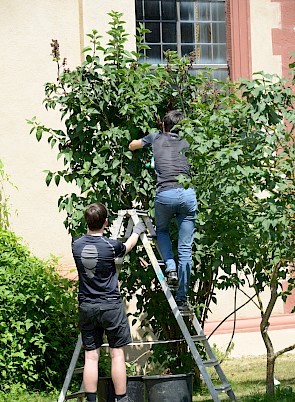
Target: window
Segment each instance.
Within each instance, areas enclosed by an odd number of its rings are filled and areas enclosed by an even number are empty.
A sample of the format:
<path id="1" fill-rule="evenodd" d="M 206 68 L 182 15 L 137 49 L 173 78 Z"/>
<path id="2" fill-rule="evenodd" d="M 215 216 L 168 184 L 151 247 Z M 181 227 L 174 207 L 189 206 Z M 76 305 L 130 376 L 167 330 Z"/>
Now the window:
<path id="1" fill-rule="evenodd" d="M 228 76 L 226 53 L 226 33 L 225 0 L 136 0 L 136 18 L 137 24 L 144 23 L 145 27 L 152 32 L 145 35 L 145 43 L 151 48 L 144 51 L 150 63 L 155 64 L 164 62 L 164 52 L 170 49 L 178 52 L 179 56 L 187 55 L 194 58 L 193 66 L 193 70 L 203 69 L 207 67 L 218 69 L 212 75 L 219 79 L 224 79 Z"/>

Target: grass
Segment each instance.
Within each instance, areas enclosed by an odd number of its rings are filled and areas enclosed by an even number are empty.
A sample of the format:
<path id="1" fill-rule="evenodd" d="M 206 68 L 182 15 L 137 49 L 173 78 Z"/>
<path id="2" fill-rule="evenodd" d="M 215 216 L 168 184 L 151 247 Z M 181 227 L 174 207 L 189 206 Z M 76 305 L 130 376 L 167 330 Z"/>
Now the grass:
<path id="1" fill-rule="evenodd" d="M 268 396 L 265 396 L 266 356 L 252 357 L 248 357 L 232 359 L 227 359 L 221 366 L 239 402 L 295 402 L 295 354 L 286 354 L 279 357 L 276 362 L 275 369 L 275 378 L 281 382 L 277 389 L 276 397 L 272 399 Z M 205 385 L 201 395 L 194 395 L 193 402 L 209 402 L 213 401 Z M 222 401 L 230 401 L 227 395 L 219 394 Z"/>
<path id="2" fill-rule="evenodd" d="M 295 354 L 285 354 L 277 359 L 275 370 L 276 379 L 280 381 L 275 398 L 265 397 L 265 373 L 266 359 L 264 356 L 258 357 L 250 357 L 234 359 L 229 359 L 222 363 L 222 369 L 226 375 L 239 402 L 295 402 Z M 58 398 L 60 390 L 50 393 L 30 393 L 23 391 L 16 385 L 9 393 L 0 393 L 0 402 L 56 402 Z M 193 402 L 212 402 L 212 399 L 205 385 L 201 393 L 194 395 Z M 227 395 L 220 394 L 220 401 L 230 401 Z"/>

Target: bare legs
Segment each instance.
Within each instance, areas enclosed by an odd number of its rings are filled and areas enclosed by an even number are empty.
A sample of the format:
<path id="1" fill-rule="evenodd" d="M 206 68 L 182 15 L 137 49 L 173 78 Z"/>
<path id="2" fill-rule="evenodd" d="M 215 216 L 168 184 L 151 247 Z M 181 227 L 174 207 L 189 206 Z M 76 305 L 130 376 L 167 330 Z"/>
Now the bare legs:
<path id="1" fill-rule="evenodd" d="M 111 373 L 116 395 L 122 395 L 126 393 L 126 370 L 124 348 L 110 348 L 110 353 L 112 365 Z M 84 388 L 85 392 L 97 392 L 98 372 L 98 364 L 100 352 L 99 348 L 91 351 L 85 351 L 85 361 L 83 377 Z"/>

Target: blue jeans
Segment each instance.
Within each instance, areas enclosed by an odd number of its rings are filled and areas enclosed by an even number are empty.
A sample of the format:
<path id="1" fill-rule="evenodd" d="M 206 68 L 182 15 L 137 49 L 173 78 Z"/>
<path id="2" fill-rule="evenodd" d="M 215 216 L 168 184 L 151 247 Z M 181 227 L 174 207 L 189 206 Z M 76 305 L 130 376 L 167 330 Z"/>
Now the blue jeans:
<path id="1" fill-rule="evenodd" d="M 194 236 L 194 232 L 197 204 L 196 196 L 193 188 L 186 189 L 182 188 L 174 188 L 156 194 L 155 199 L 155 215 L 157 239 L 159 248 L 166 266 L 166 273 L 176 269 L 176 267 L 170 237 L 170 224 L 173 217 L 176 217 L 178 228 L 178 288 L 176 296 L 176 300 L 187 301 L 186 295 L 189 287 L 192 264 L 192 245 Z"/>

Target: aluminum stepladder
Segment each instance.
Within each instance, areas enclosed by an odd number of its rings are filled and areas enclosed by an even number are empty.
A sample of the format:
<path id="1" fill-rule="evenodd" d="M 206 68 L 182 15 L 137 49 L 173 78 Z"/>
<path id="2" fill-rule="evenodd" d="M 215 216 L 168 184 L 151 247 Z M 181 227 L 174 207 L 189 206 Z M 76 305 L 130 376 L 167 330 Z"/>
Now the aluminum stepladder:
<path id="1" fill-rule="evenodd" d="M 163 261 L 157 259 L 156 255 L 152 246 L 153 242 L 160 254 L 156 241 L 156 234 L 152 223 L 147 213 L 139 210 L 131 209 L 133 210 L 119 210 L 117 219 L 114 223 L 114 229 L 112 234 L 114 238 L 126 239 L 131 235 L 133 226 L 141 220 L 144 222 L 149 233 L 144 232 L 140 237 L 144 247 L 165 295 L 182 333 L 196 363 L 203 379 L 206 384 L 214 402 L 220 402 L 219 393 L 226 393 L 231 401 L 236 401 L 235 395 L 218 361 L 196 316 L 192 311 L 188 312 L 180 312 L 173 295 L 165 279 L 161 266 L 164 265 Z M 213 367 L 219 378 L 219 384 L 215 386 L 207 370 L 209 367 Z M 185 322 L 182 316 L 187 316 L 190 320 L 197 335 L 191 335 Z M 208 359 L 203 361 L 195 343 L 203 345 Z M 126 230 L 124 232 L 124 220 L 125 216 L 129 218 Z M 123 231 L 124 235 L 120 235 Z"/>
<path id="2" fill-rule="evenodd" d="M 172 293 L 165 279 L 163 272 L 161 268 L 164 264 L 157 258 L 153 248 L 153 244 L 157 249 L 160 255 L 155 239 L 156 235 L 153 225 L 147 213 L 139 210 L 131 209 L 129 210 L 119 210 L 117 219 L 113 223 L 111 230 L 112 238 L 124 241 L 131 235 L 134 225 L 141 220 L 146 224 L 147 231 L 140 235 L 141 240 L 144 247 L 165 295 L 182 333 L 195 361 L 203 379 L 206 384 L 214 402 L 220 402 L 219 393 L 226 393 L 231 401 L 236 401 L 235 395 L 213 351 L 210 346 L 206 336 L 197 319 L 193 312 L 180 312 Z M 82 373 L 84 368 L 76 368 L 77 361 L 79 357 L 82 346 L 81 336 L 80 334 L 64 381 L 63 387 L 59 396 L 58 402 L 63 402 L 67 400 L 77 398 L 77 402 L 82 402 L 84 397 L 83 384 L 81 386 L 80 391 L 69 395 L 67 393 L 73 374 Z M 207 370 L 209 367 L 213 367 L 217 373 L 220 383 L 215 386 Z M 203 361 L 200 355 L 195 342 L 202 344 L 206 351 L 208 359 Z M 190 320 L 197 335 L 191 335 L 184 320 L 183 316 L 187 316 Z M 127 224 L 125 229 L 126 220 L 127 218 Z M 122 260 L 117 262 L 121 264 Z"/>

